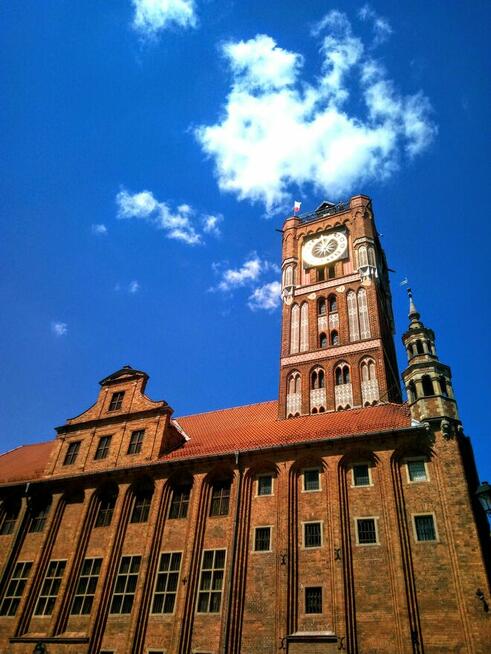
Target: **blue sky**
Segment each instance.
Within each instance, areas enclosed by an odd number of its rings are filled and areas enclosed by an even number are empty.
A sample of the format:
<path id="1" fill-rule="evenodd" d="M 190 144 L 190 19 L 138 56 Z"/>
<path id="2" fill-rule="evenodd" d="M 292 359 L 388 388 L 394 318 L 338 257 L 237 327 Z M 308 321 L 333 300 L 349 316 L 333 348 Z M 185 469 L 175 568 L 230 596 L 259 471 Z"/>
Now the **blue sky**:
<path id="1" fill-rule="evenodd" d="M 425 323 L 436 331 L 439 357 L 451 366 L 464 428 L 472 438 L 482 478 L 491 478 L 491 449 L 487 426 L 489 347 L 488 242 L 490 231 L 484 192 L 489 185 L 489 39 L 486 31 L 491 11 L 489 3 L 398 2 L 356 3 L 202 0 L 115 0 L 75 2 L 57 0 L 33 3 L 9 2 L 0 6 L 0 89 L 1 297 L 0 390 L 4 449 L 53 437 L 53 428 L 90 405 L 98 392 L 97 381 L 126 363 L 150 373 L 149 396 L 168 401 L 179 415 L 275 398 L 277 394 L 280 318 L 277 298 L 280 228 L 294 200 L 302 200 L 302 210 L 312 210 L 322 199 L 342 200 L 360 192 L 371 196 L 391 269 L 400 367 L 406 363 L 399 339 L 407 324 L 407 298 L 399 281 L 408 276 Z"/>

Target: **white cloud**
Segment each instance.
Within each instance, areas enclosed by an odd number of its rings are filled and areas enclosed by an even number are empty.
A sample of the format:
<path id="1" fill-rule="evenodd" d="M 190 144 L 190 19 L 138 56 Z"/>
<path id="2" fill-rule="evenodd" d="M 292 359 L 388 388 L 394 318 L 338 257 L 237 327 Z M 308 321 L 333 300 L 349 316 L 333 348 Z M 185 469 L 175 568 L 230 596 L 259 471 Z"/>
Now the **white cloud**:
<path id="1" fill-rule="evenodd" d="M 250 309 L 254 311 L 259 310 L 265 310 L 272 311 L 279 307 L 281 302 L 281 283 L 278 281 L 273 281 L 262 285 L 264 286 L 257 287 L 249 297 L 248 305 Z"/>
<path id="2" fill-rule="evenodd" d="M 173 26 L 184 28 L 191 27 L 196 27 L 197 23 L 194 0 L 132 0 L 135 11 L 132 25 L 134 29 L 147 38 L 153 38 L 161 31 Z"/>
<path id="3" fill-rule="evenodd" d="M 374 34 L 374 45 L 379 45 L 389 38 L 393 31 L 391 26 L 387 19 L 378 15 L 369 4 L 365 4 L 360 10 L 358 14 L 359 18 L 363 21 L 371 21 L 372 23 Z"/>
<path id="4" fill-rule="evenodd" d="M 231 69 L 233 81 L 226 99 L 222 117 L 216 124 L 199 126 L 194 132 L 204 151 L 214 160 L 218 184 L 221 190 L 234 193 L 239 198 L 263 203 L 268 212 L 289 206 L 294 185 L 298 188 L 309 182 L 319 194 L 335 198 L 355 190 L 368 181 L 385 179 L 397 169 L 405 152 L 410 157 L 424 151 L 436 133 L 429 101 L 421 92 L 408 96 L 399 94 L 382 65 L 371 58 L 365 45 L 353 32 L 346 15 L 338 11 L 330 11 L 312 32 L 321 42 L 322 67 L 320 76 L 314 85 L 301 79 L 302 56 L 279 47 L 271 37 L 261 34 L 250 40 L 226 44 L 223 51 Z M 347 106 L 351 96 L 361 99 L 361 109 L 356 112 Z"/>
<path id="5" fill-rule="evenodd" d="M 193 223 L 194 210 L 188 204 L 183 204 L 172 210 L 165 202 L 158 202 L 150 191 L 144 191 L 133 194 L 129 193 L 126 189 L 122 189 L 116 196 L 116 201 L 118 208 L 118 219 L 142 219 L 147 221 L 158 229 L 162 229 L 168 238 L 179 240 L 189 245 L 201 244 L 202 240 Z"/>
<path id="6" fill-rule="evenodd" d="M 202 218 L 203 231 L 208 234 L 218 237 L 221 235 L 221 231 L 218 225 L 223 221 L 223 217 L 220 215 L 204 215 Z"/>
<path id="7" fill-rule="evenodd" d="M 140 289 L 141 288 L 139 282 L 136 280 L 134 280 L 130 282 L 128 286 L 128 291 L 130 294 L 134 294 L 138 292 Z"/>
<path id="8" fill-rule="evenodd" d="M 55 336 L 60 337 L 66 335 L 68 332 L 68 326 L 66 322 L 53 321 L 51 324 L 51 328 L 52 332 Z"/>
<path id="9" fill-rule="evenodd" d="M 225 292 L 230 291 L 234 289 L 251 283 L 258 279 L 264 268 L 268 266 L 268 262 L 263 261 L 254 253 L 245 261 L 241 267 L 236 269 L 230 268 L 226 269 L 221 272 L 221 280 L 214 290 L 219 290 Z M 214 264 L 215 272 L 219 269 L 220 265 Z"/>
<path id="10" fill-rule="evenodd" d="M 92 234 L 97 235 L 107 235 L 108 231 L 107 227 L 103 224 L 93 224 L 91 227 Z"/>

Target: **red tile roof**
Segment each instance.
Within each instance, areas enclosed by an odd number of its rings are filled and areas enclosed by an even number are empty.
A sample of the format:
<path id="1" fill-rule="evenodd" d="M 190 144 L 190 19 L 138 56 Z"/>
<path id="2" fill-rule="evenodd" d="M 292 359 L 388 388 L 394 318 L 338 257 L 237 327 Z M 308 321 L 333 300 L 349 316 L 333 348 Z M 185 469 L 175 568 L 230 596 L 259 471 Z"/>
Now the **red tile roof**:
<path id="1" fill-rule="evenodd" d="M 359 435 L 409 427 L 411 423 L 410 411 L 405 404 L 386 404 L 364 408 L 306 416 L 285 420 L 277 420 L 277 401 L 272 401 L 187 416 L 176 419 L 190 439 L 180 448 L 164 456 L 161 461 L 168 461 L 257 449 L 263 447 L 286 446 L 290 444 L 351 435 Z M 24 446 L 0 456 L 0 483 L 38 479 L 43 475 L 54 441 Z"/>

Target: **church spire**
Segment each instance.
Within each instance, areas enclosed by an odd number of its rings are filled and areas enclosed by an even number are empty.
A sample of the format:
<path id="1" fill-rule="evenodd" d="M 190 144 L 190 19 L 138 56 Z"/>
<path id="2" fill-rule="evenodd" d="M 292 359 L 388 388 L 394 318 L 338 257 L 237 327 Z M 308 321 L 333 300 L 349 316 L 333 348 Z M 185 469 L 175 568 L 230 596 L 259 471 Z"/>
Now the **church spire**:
<path id="1" fill-rule="evenodd" d="M 425 326 L 415 305 L 412 290 L 408 287 L 409 305 L 409 326 L 402 338 L 408 357 L 408 367 L 403 371 L 402 376 L 407 393 L 409 406 L 413 418 L 420 421 L 428 421 L 440 419 L 450 425 L 450 422 L 457 423 L 459 419 L 456 402 L 453 393 L 451 381 L 451 371 L 449 367 L 439 361 L 435 345 L 435 335 L 432 329 Z"/>

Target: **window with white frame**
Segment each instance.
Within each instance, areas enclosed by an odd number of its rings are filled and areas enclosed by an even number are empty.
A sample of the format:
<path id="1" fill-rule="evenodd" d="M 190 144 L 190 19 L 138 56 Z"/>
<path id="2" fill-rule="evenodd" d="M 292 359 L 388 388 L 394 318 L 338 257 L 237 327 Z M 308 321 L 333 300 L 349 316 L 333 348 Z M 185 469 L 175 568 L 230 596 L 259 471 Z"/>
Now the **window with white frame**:
<path id="1" fill-rule="evenodd" d="M 273 475 L 269 474 L 262 474 L 257 476 L 257 496 L 269 496 L 273 495 Z"/>
<path id="2" fill-rule="evenodd" d="M 47 615 L 51 615 L 54 607 L 66 566 L 66 560 L 52 560 L 49 564 L 35 609 L 34 614 L 40 616 Z"/>
<path id="3" fill-rule="evenodd" d="M 429 541 L 436 541 L 437 537 L 434 516 L 432 514 L 413 515 L 416 539 L 418 542 Z"/>
<path id="4" fill-rule="evenodd" d="M 178 583 L 182 556 L 182 552 L 165 552 L 160 554 L 160 560 L 157 575 L 152 609 L 152 613 L 156 614 L 167 613 L 173 613 L 175 605 L 178 587 Z"/>
<path id="5" fill-rule="evenodd" d="M 0 606 L 0 616 L 14 616 L 20 603 L 32 566 L 32 562 L 20 561 L 16 563 L 14 570 L 10 579 L 4 596 Z"/>
<path id="6" fill-rule="evenodd" d="M 302 477 L 303 481 L 303 492 L 309 492 L 316 491 L 320 490 L 320 472 L 319 468 L 311 468 L 307 469 L 304 469 Z"/>
<path id="7" fill-rule="evenodd" d="M 84 560 L 80 574 L 72 606 L 71 613 L 75 615 L 89 615 L 91 611 L 99 577 L 102 562 L 102 558 L 88 558 Z"/>
<path id="8" fill-rule="evenodd" d="M 223 587 L 226 554 L 226 550 L 221 549 L 217 550 L 205 550 L 203 554 L 198 596 L 198 605 L 197 609 L 198 613 L 218 613 L 220 610 Z"/>
<path id="9" fill-rule="evenodd" d="M 314 548 L 321 547 L 322 543 L 322 522 L 307 522 L 303 523 L 303 542 L 304 548 Z"/>
<path id="10" fill-rule="evenodd" d="M 356 540 L 358 545 L 365 545 L 378 544 L 377 519 L 373 517 L 366 517 L 362 518 L 356 518 Z"/>
<path id="11" fill-rule="evenodd" d="M 260 527 L 256 527 L 254 534 L 254 551 L 259 552 L 267 552 L 271 551 L 271 526 L 264 526 Z"/>
<path id="12" fill-rule="evenodd" d="M 416 459 L 408 459 L 406 462 L 407 474 L 409 482 L 422 482 L 428 480 L 428 475 L 426 461 L 424 457 Z"/>
<path id="13" fill-rule="evenodd" d="M 132 608 L 135 595 L 141 561 L 141 556 L 122 556 L 115 584 L 110 612 L 112 614 L 127 614 L 131 613 Z"/>
<path id="14" fill-rule="evenodd" d="M 372 482 L 371 481 L 371 474 L 370 467 L 368 463 L 362 463 L 358 464 L 353 464 L 352 469 L 353 486 L 370 486 Z"/>

